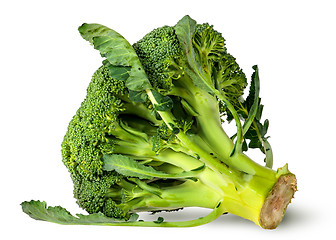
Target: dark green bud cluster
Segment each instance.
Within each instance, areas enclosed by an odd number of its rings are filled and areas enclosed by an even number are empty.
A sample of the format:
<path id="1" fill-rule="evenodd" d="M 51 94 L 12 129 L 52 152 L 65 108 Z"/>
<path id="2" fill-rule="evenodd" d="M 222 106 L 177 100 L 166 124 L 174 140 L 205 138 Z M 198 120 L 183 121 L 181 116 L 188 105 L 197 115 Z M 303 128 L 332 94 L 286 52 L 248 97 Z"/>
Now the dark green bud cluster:
<path id="1" fill-rule="evenodd" d="M 168 128 L 166 124 L 162 124 L 157 128 L 157 132 L 156 133 L 152 138 L 153 146 L 152 150 L 156 153 L 159 153 L 162 149 L 165 146 L 171 142 L 177 137 L 174 135 L 172 130 Z"/>
<path id="2" fill-rule="evenodd" d="M 105 67 L 100 67 L 94 74 L 87 91 L 87 96 L 69 124 L 68 129 L 62 144 L 62 148 L 63 162 L 69 170 L 71 174 L 84 176 L 90 179 L 94 179 L 98 177 L 102 174 L 102 164 L 101 157 L 106 151 L 110 152 L 113 147 L 113 142 L 108 138 L 108 134 L 113 130 L 118 113 L 124 110 L 122 102 L 115 94 L 114 90 L 119 83 L 108 77 Z M 120 94 L 123 90 L 118 90 Z"/>
<path id="3" fill-rule="evenodd" d="M 166 26 L 159 28 L 155 29 L 151 32 L 146 35 L 140 40 L 133 45 L 134 48 L 146 72 L 151 83 L 155 88 L 166 89 L 170 89 L 172 84 L 172 80 L 180 77 L 182 73 L 182 69 L 178 67 L 178 62 L 180 61 L 182 54 L 178 39 L 176 35 L 173 27 Z"/>
<path id="4" fill-rule="evenodd" d="M 110 188 L 115 184 L 119 183 L 120 176 L 113 172 L 105 172 L 101 177 L 94 180 L 88 180 L 84 178 L 78 178 L 74 176 L 72 177 L 74 185 L 74 196 L 77 200 L 78 205 L 84 209 L 89 213 L 93 213 L 102 212 L 106 216 L 116 218 L 124 219 L 127 213 L 122 210 L 111 198 L 107 198 L 105 197 Z"/>
<path id="5" fill-rule="evenodd" d="M 123 102 L 119 97 L 126 93 L 125 83 L 111 78 L 107 69 L 103 65 L 94 74 L 87 90 L 87 95 L 69 124 L 67 132 L 62 143 L 62 150 L 63 162 L 70 172 L 74 185 L 74 196 L 77 200 L 78 205 L 90 213 L 102 212 L 107 216 L 125 218 L 125 215 L 122 210 L 116 207 L 116 204 L 106 200 L 105 195 L 109 188 L 119 180 L 120 176 L 113 172 L 107 172 L 103 171 L 103 165 L 102 156 L 105 154 L 112 154 L 114 150 L 114 140 L 109 136 L 114 130 L 118 123 L 117 119 L 119 114 L 125 110 Z"/>

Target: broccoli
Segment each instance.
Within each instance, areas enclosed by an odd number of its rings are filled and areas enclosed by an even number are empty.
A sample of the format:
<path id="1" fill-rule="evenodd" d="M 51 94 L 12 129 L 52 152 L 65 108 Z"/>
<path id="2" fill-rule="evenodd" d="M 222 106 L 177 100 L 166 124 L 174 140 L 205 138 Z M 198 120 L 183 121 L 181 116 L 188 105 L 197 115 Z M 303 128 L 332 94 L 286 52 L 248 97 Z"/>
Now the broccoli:
<path id="1" fill-rule="evenodd" d="M 258 67 L 254 66 L 248 95 L 245 99 L 243 95 L 247 85 L 247 78 L 233 56 L 227 52 L 223 36 L 207 23 L 199 24 L 186 15 L 174 26 L 164 26 L 154 30 L 132 45 L 117 32 L 99 24 L 84 24 L 78 28 L 81 36 L 92 44 L 104 59 L 101 67 L 94 73 L 87 90 L 87 96 L 70 122 L 62 144 L 62 161 L 69 171 L 74 185 L 74 195 L 79 206 L 90 214 L 73 216 L 63 207 L 47 207 L 46 203 L 34 200 L 21 203 L 23 211 L 35 219 L 65 224 L 129 226 L 188 227 L 207 223 L 228 212 L 250 220 L 265 229 L 275 229 L 281 221 L 296 190 L 296 178 L 286 166 L 272 171 L 273 155 L 267 134 L 269 120 L 261 121 L 263 105 L 259 96 L 259 78 Z M 154 222 L 138 220 L 138 212 L 154 212 L 178 210 L 187 207 L 198 207 L 214 209 L 209 215 L 190 221 L 167 222 L 161 217 Z M 253 161 L 245 153 L 249 148 L 259 148 L 265 155 L 265 167 Z M 222 121 L 234 122 L 237 130 L 235 135 L 229 137 L 222 127 Z"/>

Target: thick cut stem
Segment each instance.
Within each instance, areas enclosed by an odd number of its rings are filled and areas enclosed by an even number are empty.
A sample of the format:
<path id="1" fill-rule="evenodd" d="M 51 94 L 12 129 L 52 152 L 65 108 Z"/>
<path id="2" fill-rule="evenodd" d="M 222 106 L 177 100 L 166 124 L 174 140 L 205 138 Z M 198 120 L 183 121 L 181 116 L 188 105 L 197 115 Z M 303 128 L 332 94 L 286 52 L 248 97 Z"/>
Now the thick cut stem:
<path id="1" fill-rule="evenodd" d="M 256 224 L 266 229 L 271 229 L 276 228 L 284 216 L 286 209 L 296 190 L 296 181 L 295 176 L 287 171 L 280 176 L 275 173 L 272 180 L 246 174 L 235 179 L 218 174 L 207 168 L 200 176 L 198 182 L 189 181 L 177 186 L 164 188 L 160 197 L 153 195 L 146 197 L 134 211 L 140 211 L 174 209 L 186 207 L 200 207 L 214 209 L 219 201 L 224 212 L 228 212 L 252 221 Z"/>
<path id="2" fill-rule="evenodd" d="M 272 189 L 269 193 L 261 209 L 259 219 L 260 226 L 266 229 L 275 229 L 279 225 L 283 218 L 288 205 L 291 201 L 294 196 L 294 194 L 297 189 L 297 185 L 295 175 L 291 174 L 287 174 L 279 177 L 278 181 L 276 183 Z"/>

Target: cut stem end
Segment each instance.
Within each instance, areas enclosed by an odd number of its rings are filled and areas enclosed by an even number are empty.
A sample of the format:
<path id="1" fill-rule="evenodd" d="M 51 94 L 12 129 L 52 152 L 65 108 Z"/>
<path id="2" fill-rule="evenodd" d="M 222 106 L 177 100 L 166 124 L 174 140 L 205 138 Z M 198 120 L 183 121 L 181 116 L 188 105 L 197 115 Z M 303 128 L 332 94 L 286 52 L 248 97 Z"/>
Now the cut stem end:
<path id="1" fill-rule="evenodd" d="M 297 183 L 296 178 L 294 174 L 287 174 L 279 177 L 278 181 L 275 184 L 267 196 L 261 209 L 259 218 L 260 226 L 266 229 L 275 229 L 279 225 L 283 218 L 285 214 L 287 207 L 291 200 L 294 196 L 294 194 L 297 190 Z"/>

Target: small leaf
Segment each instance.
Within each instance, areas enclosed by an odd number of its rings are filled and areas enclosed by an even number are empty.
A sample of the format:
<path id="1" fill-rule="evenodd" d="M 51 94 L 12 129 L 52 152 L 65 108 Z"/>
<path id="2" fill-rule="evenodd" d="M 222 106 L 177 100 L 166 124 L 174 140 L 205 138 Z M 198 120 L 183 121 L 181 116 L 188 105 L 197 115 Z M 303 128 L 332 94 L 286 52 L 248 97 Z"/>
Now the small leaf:
<path id="1" fill-rule="evenodd" d="M 147 166 L 141 164 L 135 160 L 129 157 L 122 155 L 116 154 L 113 154 L 109 155 L 104 155 L 103 158 L 104 165 L 103 166 L 103 170 L 108 171 L 110 171 L 114 170 L 119 173 L 125 176 L 130 177 L 136 177 L 140 179 L 151 179 L 155 178 L 151 175 L 156 173 L 157 172 L 154 168 Z"/>
<path id="2" fill-rule="evenodd" d="M 156 91 L 152 90 L 152 92 L 156 102 L 155 106 L 154 106 L 157 111 L 167 111 L 173 108 L 173 103 L 172 99 L 168 96 L 161 95 L 161 94 Z"/>
<path id="3" fill-rule="evenodd" d="M 260 104 L 259 91 L 260 87 L 259 80 L 258 68 L 256 65 L 252 68 L 256 71 L 252 74 L 251 83 L 249 94 L 249 95 L 246 100 L 248 108 L 248 116 L 244 123 L 243 128 L 243 134 L 245 134 L 248 130 L 253 122 L 258 112 L 259 102 Z"/>
<path id="4" fill-rule="evenodd" d="M 119 173 L 125 176 L 129 177 L 133 177 L 141 179 L 151 179 L 155 178 L 170 179 L 178 179 L 183 178 L 187 179 L 192 178 L 197 178 L 200 173 L 204 170 L 204 167 L 200 167 L 189 171 L 184 171 L 180 173 L 173 173 L 171 174 L 155 170 L 153 167 L 140 164 L 139 162 L 129 157 L 123 155 L 115 154 L 105 155 L 103 157 L 104 166 L 103 164 L 103 170 L 110 171 L 114 170 Z"/>
<path id="5" fill-rule="evenodd" d="M 142 91 L 137 91 L 129 90 L 129 97 L 132 102 L 135 102 L 142 103 L 146 101 L 147 96 L 146 92 Z"/>
<path id="6" fill-rule="evenodd" d="M 261 120 L 261 118 L 263 110 L 264 105 L 263 105 L 259 103 L 259 105 L 257 113 L 255 117 L 256 120 L 259 121 Z M 259 102 L 261 101 L 260 99 Z"/>
<path id="7" fill-rule="evenodd" d="M 259 121 L 255 121 L 257 127 L 259 132 L 260 133 L 262 132 L 263 126 Z M 262 134 L 260 134 L 260 135 L 261 135 Z"/>
<path id="8" fill-rule="evenodd" d="M 263 127 L 261 133 L 261 134 L 263 138 L 266 134 L 268 130 L 269 125 L 269 121 L 267 118 L 264 122 Z"/>
<path id="9" fill-rule="evenodd" d="M 242 146 L 242 151 L 247 151 L 248 150 L 248 146 L 246 140 L 244 139 Z"/>
<path id="10" fill-rule="evenodd" d="M 259 140 L 257 139 L 252 139 L 249 144 L 248 146 L 251 148 L 258 148 L 262 149 L 262 146 Z"/>
<path id="11" fill-rule="evenodd" d="M 164 220 L 164 218 L 162 217 L 157 217 L 159 218 L 155 221 L 153 222 L 159 224 L 163 222 Z"/>

